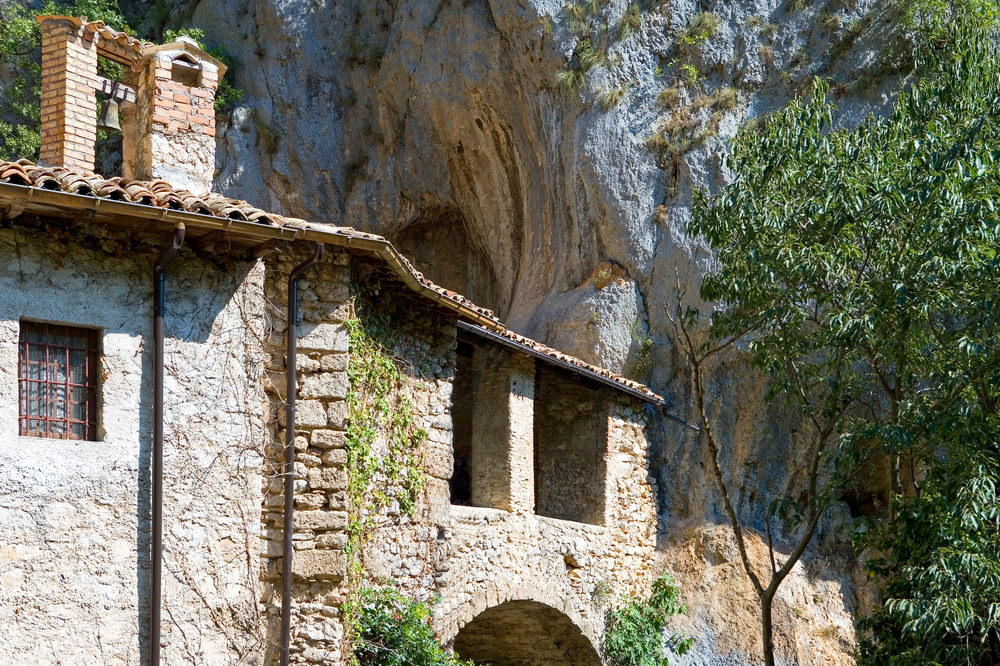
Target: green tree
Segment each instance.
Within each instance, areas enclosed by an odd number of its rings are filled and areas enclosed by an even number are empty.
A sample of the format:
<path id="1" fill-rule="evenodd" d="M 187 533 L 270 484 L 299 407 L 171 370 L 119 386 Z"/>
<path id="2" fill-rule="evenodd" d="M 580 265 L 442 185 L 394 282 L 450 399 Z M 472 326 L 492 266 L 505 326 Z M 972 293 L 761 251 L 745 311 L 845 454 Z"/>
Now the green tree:
<path id="1" fill-rule="evenodd" d="M 77 0 L 71 3 L 64 3 L 49 0 L 38 10 L 31 10 L 23 3 L 0 3 L 0 66 L 5 66 L 14 76 L 4 90 L 5 112 L 0 120 L 0 158 L 11 160 L 23 158 L 36 159 L 40 143 L 40 55 L 41 33 L 34 16 L 48 14 L 63 14 L 86 17 L 91 20 L 99 20 L 126 32 L 132 33 L 115 0 Z M 101 74 L 110 78 L 121 78 L 120 68 L 115 63 L 101 62 Z"/>
<path id="2" fill-rule="evenodd" d="M 701 298 L 719 304 L 704 343 L 697 336 L 698 311 L 674 307 L 672 316 L 691 367 L 694 397 L 727 515 L 735 531 L 743 565 L 760 598 L 765 662 L 774 664 L 770 613 L 775 592 L 805 550 L 824 511 L 853 480 L 852 474 L 862 460 L 886 461 L 893 508 L 887 520 L 873 520 L 858 545 L 876 548 L 869 567 L 883 590 L 884 604 L 869 621 L 861 658 L 871 663 L 998 663 L 999 582 L 997 493 L 1000 432 L 996 410 L 1000 394 L 1000 251 L 1000 219 L 994 203 L 1000 196 L 1000 69 L 994 33 L 996 9 L 992 1 L 917 4 L 912 11 L 918 81 L 900 95 L 891 114 L 870 117 L 853 129 L 835 128 L 826 83 L 818 81 L 809 95 L 772 116 L 758 132 L 744 131 L 735 139 L 729 163 L 735 181 L 718 198 L 697 200 L 690 232 L 703 236 L 715 251 L 719 268 L 703 280 Z M 773 498 L 765 516 L 769 545 L 771 518 L 783 517 L 794 546 L 781 564 L 772 547 L 769 576 L 759 577 L 746 554 L 745 539 L 718 459 L 723 443 L 705 409 L 707 373 L 713 358 L 738 342 L 745 343 L 753 363 L 770 377 L 769 399 L 781 399 L 798 410 L 807 426 L 803 444 L 809 462 L 804 491 L 798 498 Z"/>

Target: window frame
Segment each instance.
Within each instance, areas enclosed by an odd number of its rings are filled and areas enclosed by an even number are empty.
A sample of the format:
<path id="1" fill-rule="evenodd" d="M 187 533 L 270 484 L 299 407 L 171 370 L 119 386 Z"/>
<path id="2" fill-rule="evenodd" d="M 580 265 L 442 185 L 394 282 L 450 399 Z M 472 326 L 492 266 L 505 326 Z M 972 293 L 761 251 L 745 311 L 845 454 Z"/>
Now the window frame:
<path id="1" fill-rule="evenodd" d="M 67 324 L 21 319 L 19 325 L 17 380 L 18 384 L 18 431 L 20 436 L 79 441 L 99 441 L 99 400 L 100 394 L 101 330 L 96 328 Z M 72 352 L 83 352 L 83 383 L 73 382 L 70 370 L 70 366 Z M 46 404 L 43 413 L 30 413 L 32 402 L 41 400 Z M 44 360 L 34 361 L 30 358 L 33 348 L 43 347 Z M 42 378 L 30 374 L 31 365 L 39 365 L 45 369 Z M 61 367 L 63 371 L 63 380 L 49 379 L 50 372 Z M 74 418 L 75 408 L 83 404 L 85 418 Z M 77 401 L 72 398 L 75 389 L 83 389 L 83 401 Z M 83 346 L 69 344 L 73 335 L 84 340 Z M 31 333 L 44 335 L 45 342 L 31 341 Z M 30 384 L 40 384 L 41 390 L 32 395 L 28 388 Z M 74 427 L 83 424 L 83 437 L 74 434 Z M 62 337 L 62 343 L 52 342 L 55 337 Z M 63 364 L 59 364 L 59 355 L 63 355 Z"/>

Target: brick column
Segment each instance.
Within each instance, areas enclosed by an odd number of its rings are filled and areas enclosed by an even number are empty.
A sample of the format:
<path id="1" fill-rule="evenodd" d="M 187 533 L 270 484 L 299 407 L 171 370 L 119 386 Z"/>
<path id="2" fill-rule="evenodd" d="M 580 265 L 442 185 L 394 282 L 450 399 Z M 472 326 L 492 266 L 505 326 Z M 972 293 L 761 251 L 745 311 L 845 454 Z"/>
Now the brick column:
<path id="1" fill-rule="evenodd" d="M 189 190 L 197 194 L 205 194 L 210 190 L 215 168 L 215 118 L 214 101 L 220 73 L 216 64 L 201 56 L 201 50 L 192 47 L 188 42 L 181 41 L 158 48 L 127 81 L 137 92 L 137 104 L 123 113 L 123 173 L 126 177 L 144 180 L 155 178 L 164 179 L 175 187 Z"/>
<path id="2" fill-rule="evenodd" d="M 39 16 L 38 20 L 42 35 L 41 142 L 40 163 L 54 166 L 77 167 L 89 170 L 94 169 L 97 114 L 95 85 L 97 81 L 97 49 L 90 33 L 62 17 Z"/>

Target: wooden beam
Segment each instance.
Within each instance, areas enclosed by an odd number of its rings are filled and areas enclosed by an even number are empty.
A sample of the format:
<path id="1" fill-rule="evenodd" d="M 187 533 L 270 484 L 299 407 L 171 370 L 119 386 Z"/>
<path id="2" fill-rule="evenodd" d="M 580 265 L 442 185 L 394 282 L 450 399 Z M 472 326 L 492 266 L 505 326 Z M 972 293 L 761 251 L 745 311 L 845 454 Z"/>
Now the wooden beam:
<path id="1" fill-rule="evenodd" d="M 135 103 L 137 98 L 135 90 L 122 83 L 98 76 L 95 88 L 97 91 L 105 94 L 120 102 Z M 113 95 L 111 91 L 115 91 Z M 115 87 L 117 84 L 117 91 Z"/>

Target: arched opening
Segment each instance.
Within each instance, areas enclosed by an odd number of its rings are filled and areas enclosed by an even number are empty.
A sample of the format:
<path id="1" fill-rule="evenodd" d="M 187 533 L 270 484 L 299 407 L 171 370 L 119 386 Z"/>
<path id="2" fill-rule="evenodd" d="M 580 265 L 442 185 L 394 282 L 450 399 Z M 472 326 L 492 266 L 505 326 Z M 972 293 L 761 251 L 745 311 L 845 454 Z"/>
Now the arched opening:
<path id="1" fill-rule="evenodd" d="M 591 642 L 565 614 L 544 604 L 531 601 L 509 601 L 484 611 L 463 627 L 454 640 L 453 646 L 457 655 L 480 664 L 490 664 L 494 666 L 600 666 L 601 661 Z"/>

